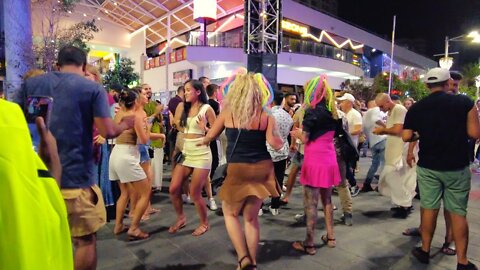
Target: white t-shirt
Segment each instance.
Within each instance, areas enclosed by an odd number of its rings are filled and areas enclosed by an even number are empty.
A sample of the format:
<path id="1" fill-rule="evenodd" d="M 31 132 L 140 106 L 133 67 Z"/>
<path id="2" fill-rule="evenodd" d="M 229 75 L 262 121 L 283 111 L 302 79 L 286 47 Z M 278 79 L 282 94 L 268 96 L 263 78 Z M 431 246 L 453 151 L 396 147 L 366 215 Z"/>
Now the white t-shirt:
<path id="1" fill-rule="evenodd" d="M 347 114 L 346 112 L 346 118 L 348 123 L 348 127 L 349 133 L 351 133 L 356 125 L 362 125 L 362 117 L 360 113 L 356 110 L 352 108 Z M 359 136 L 360 135 L 350 135 L 353 143 L 354 143 L 355 146 L 358 146 Z"/>
<path id="2" fill-rule="evenodd" d="M 402 157 L 403 150 L 404 146 L 404 143 L 401 137 L 399 136 L 388 135 L 386 143 L 385 154 L 385 165 L 393 165 L 395 166 Z M 403 125 L 407 111 L 407 110 L 404 106 L 396 104 L 393 108 L 388 115 L 386 124 L 386 128 L 390 128 L 397 124 L 401 124 Z"/>
<path id="3" fill-rule="evenodd" d="M 387 115 L 378 108 L 380 107 L 375 107 L 368 110 L 363 117 L 363 124 L 364 132 L 367 136 L 368 140 L 369 140 L 370 148 L 377 144 L 378 143 L 386 139 L 388 137 L 385 135 L 376 135 L 372 133 L 373 129 L 379 126 L 375 123 L 379 121 L 385 122 Z"/>

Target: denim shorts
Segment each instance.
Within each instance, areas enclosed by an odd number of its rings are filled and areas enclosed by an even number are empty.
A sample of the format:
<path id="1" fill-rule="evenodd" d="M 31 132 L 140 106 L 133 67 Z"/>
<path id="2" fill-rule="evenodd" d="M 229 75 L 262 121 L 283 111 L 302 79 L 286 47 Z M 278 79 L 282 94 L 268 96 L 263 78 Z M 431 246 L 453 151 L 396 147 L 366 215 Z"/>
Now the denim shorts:
<path id="1" fill-rule="evenodd" d="M 143 144 L 139 144 L 138 146 L 140 154 L 140 164 L 143 163 L 150 161 L 151 159 L 148 152 L 149 146 L 150 145 Z"/>

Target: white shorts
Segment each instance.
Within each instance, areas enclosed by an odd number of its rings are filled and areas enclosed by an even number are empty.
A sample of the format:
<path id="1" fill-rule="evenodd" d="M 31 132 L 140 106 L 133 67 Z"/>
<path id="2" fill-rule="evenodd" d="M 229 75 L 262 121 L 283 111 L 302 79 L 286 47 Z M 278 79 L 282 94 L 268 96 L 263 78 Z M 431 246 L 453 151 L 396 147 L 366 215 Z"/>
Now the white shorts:
<path id="1" fill-rule="evenodd" d="M 137 145 L 118 144 L 114 146 L 111 154 L 109 164 L 109 179 L 113 181 L 120 180 L 121 183 L 125 183 L 134 182 L 146 179 L 146 175 L 144 171 L 140 165 L 140 154 Z"/>

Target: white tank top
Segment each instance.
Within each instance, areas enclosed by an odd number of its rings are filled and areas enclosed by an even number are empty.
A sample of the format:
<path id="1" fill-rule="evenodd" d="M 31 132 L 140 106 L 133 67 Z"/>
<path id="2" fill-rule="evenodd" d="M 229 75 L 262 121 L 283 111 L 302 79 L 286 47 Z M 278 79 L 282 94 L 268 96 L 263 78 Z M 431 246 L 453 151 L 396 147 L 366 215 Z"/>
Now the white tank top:
<path id="1" fill-rule="evenodd" d="M 197 115 L 193 117 L 188 117 L 186 123 L 185 134 L 205 135 L 205 131 L 199 127 L 199 125 L 197 121 L 199 116 L 203 117 L 204 118 L 206 114 L 206 111 L 211 107 L 207 104 L 203 104 L 205 105 L 202 105 Z"/>

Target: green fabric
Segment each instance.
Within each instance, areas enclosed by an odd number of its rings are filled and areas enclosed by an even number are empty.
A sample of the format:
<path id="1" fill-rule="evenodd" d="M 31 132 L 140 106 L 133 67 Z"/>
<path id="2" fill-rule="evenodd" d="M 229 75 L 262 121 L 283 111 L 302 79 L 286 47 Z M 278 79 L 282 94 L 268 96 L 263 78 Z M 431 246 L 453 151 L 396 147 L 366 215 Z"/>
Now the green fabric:
<path id="1" fill-rule="evenodd" d="M 38 176 L 38 170 L 46 170 L 45 166 L 33 149 L 29 131 L 23 113 L 18 105 L 0 99 L 0 151 L 0 230 L 2 234 L 0 244 L 0 269 L 30 270 L 45 269 L 73 269 L 73 255 L 66 207 L 58 186 L 53 178 L 42 178 Z"/>
<path id="2" fill-rule="evenodd" d="M 451 212 L 466 217 L 469 194 L 471 187 L 471 175 L 469 167 L 456 171 L 437 171 L 417 166 L 417 176 L 421 200 L 421 207 L 425 209 L 439 209 L 443 198 L 444 208 Z"/>
<path id="3" fill-rule="evenodd" d="M 154 114 L 155 112 L 155 111 L 157 104 L 155 101 L 150 101 L 150 102 L 144 105 L 144 111 L 146 112 L 147 116 L 150 116 Z"/>
<path id="4" fill-rule="evenodd" d="M 163 124 L 156 118 L 155 118 L 152 124 L 151 132 L 154 133 L 158 133 L 165 134 L 165 128 Z M 151 146 L 155 148 L 163 148 L 164 146 L 164 141 L 162 140 L 151 140 L 150 145 Z"/>

